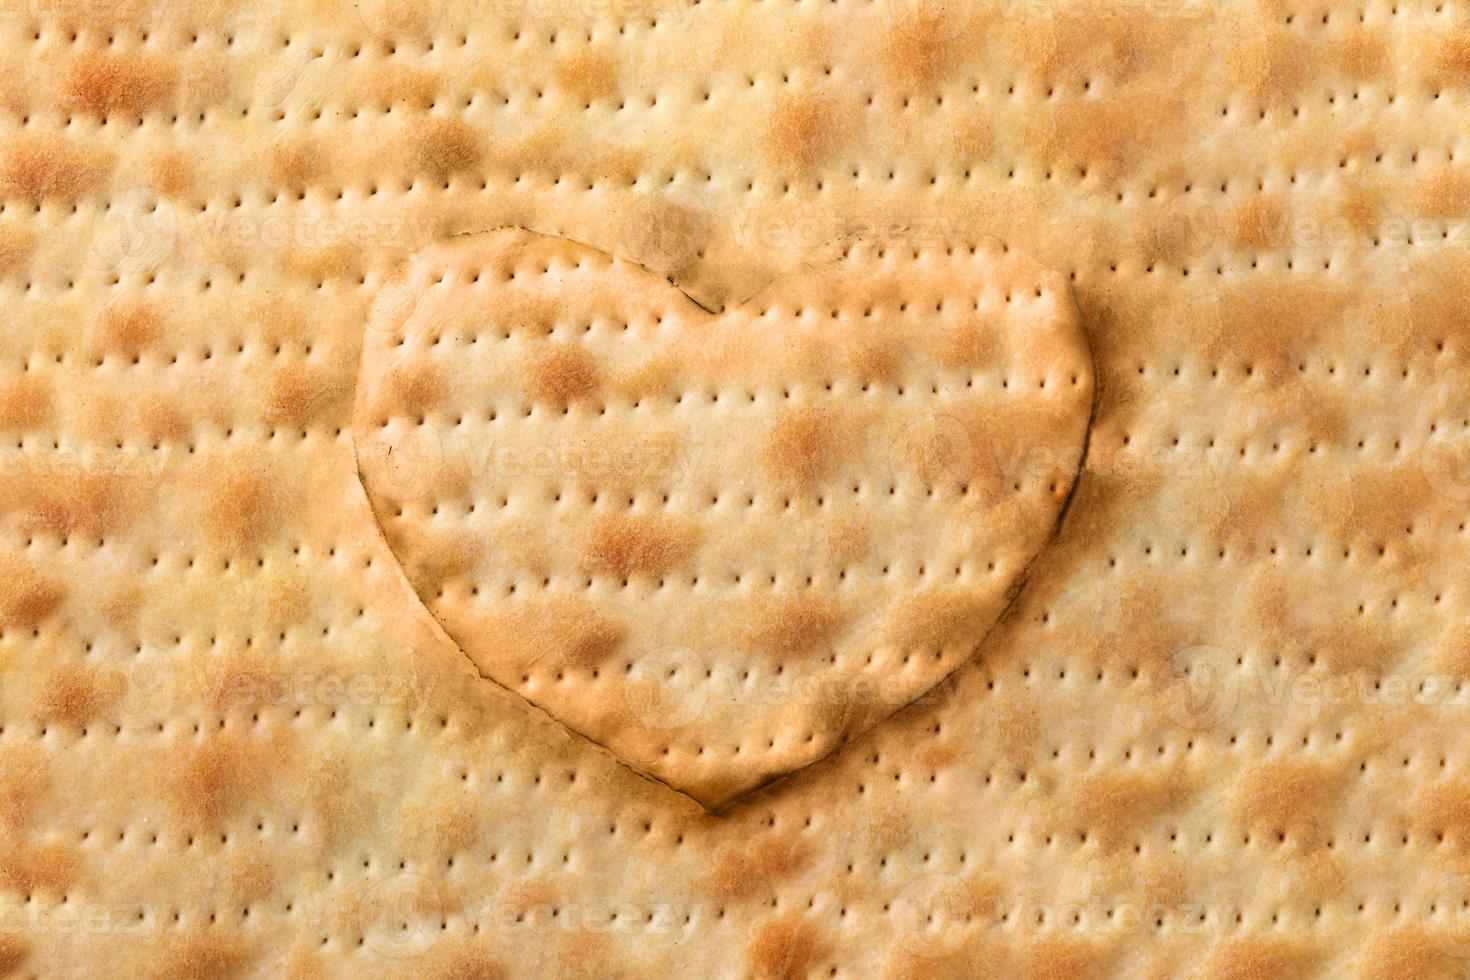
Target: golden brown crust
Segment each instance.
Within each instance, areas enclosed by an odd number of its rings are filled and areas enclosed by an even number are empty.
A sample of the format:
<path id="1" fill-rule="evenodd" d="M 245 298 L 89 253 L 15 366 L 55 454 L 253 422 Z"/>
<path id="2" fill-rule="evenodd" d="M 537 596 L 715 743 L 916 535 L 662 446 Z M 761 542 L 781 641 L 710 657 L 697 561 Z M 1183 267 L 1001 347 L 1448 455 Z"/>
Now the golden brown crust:
<path id="1" fill-rule="evenodd" d="M 27 976 L 973 976 L 1304 977 L 1458 976 L 1467 962 L 1466 549 L 1465 145 L 1470 28 L 1458 2 L 1015 0 L 779 3 L 732 0 L 312 2 L 0 0 L 0 974 Z M 996 238 L 1066 276 L 1096 359 L 1098 401 L 1084 469 L 1061 530 L 977 658 L 829 757 L 711 817 L 477 673 L 416 597 L 376 529 L 351 454 L 352 395 L 373 300 L 412 256 L 458 232 L 533 226 L 639 262 L 712 310 L 735 307 L 793 269 L 829 267 L 850 247 L 938 248 Z M 680 391 L 676 358 L 612 375 L 565 370 L 556 352 L 516 366 L 588 399 Z M 682 568 L 708 539 L 681 525 L 648 548 L 609 525 L 567 562 Z M 862 421 L 794 414 L 757 454 L 759 479 L 776 480 L 783 457 L 812 460 L 790 483 L 824 479 L 823 437 Z M 730 633 L 752 649 L 797 647 L 845 609 L 731 608 Z M 594 662 L 618 639 L 585 609 L 564 608 L 533 642 Z M 851 342 L 827 366 L 884 387 L 906 370 L 901 347 Z M 886 529 L 858 514 L 801 546 L 838 566 L 868 552 Z M 428 574 L 462 577 L 477 559 L 447 519 L 423 547 Z M 544 526 L 508 519 L 501 541 L 519 565 L 546 562 Z M 936 337 L 946 370 L 987 355 L 968 326 Z M 578 491 L 644 492 L 665 470 L 585 479 Z M 395 398 L 430 403 L 453 378 L 403 372 Z M 657 460 L 679 459 L 673 439 L 650 445 Z M 650 711 L 680 710 L 647 684 Z"/>

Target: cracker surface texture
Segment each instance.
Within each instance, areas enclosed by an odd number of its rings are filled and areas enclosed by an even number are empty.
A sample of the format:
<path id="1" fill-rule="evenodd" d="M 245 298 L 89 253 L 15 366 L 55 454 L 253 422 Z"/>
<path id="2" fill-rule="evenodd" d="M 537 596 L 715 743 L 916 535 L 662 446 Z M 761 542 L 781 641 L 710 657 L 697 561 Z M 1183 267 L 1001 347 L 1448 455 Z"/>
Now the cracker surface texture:
<path id="1" fill-rule="evenodd" d="M 1080 463 L 1092 402 L 1091 365 L 1066 280 L 996 246 L 919 253 L 855 251 L 842 260 L 781 279 L 741 306 L 712 316 L 651 271 L 565 240 L 515 230 L 458 237 L 415 256 L 403 276 L 379 293 L 368 325 L 354 421 L 360 472 L 380 527 L 419 596 L 481 673 L 520 694 L 636 767 L 712 806 L 813 761 L 921 695 L 975 652 L 1053 533 Z"/>
<path id="2" fill-rule="evenodd" d="M 1470 334 L 1466 320 L 1470 15 L 1457 0 L 1131 2 L 627 0 L 613 2 L 0 0 L 0 925 L 0 974 L 19 976 L 1455 977 L 1470 964 L 1467 505 L 1470 500 Z M 1051 542 L 1030 546 L 1056 501 L 1033 486 L 974 517 L 1023 512 L 994 543 L 1035 557 L 1003 615 L 986 605 L 889 718 L 855 700 L 765 699 L 692 711 L 677 678 L 626 674 L 624 647 L 676 632 L 673 596 L 699 597 L 703 645 L 770 671 L 844 671 L 891 604 L 953 573 L 961 517 L 950 497 L 867 507 L 828 493 L 827 513 L 869 522 L 833 664 L 787 651 L 827 621 L 810 607 L 777 629 L 786 599 L 842 566 L 779 522 L 735 522 L 737 456 L 765 508 L 779 480 L 826 480 L 821 442 L 840 435 L 869 487 L 887 420 L 926 401 L 886 380 L 867 396 L 836 389 L 896 364 L 897 378 L 962 378 L 931 344 L 953 312 L 1011 280 L 1042 284 L 1086 340 L 1029 353 L 1006 333 L 1032 321 L 1020 306 L 978 334 L 1036 374 L 1091 352 L 1097 397 L 1076 486 Z M 592 516 L 667 516 L 624 469 L 592 478 L 636 505 L 514 511 L 495 494 L 546 489 L 535 464 L 509 478 L 472 468 L 461 487 L 417 486 L 454 418 L 530 406 L 506 437 L 530 441 L 566 406 L 566 432 L 601 437 L 587 410 L 608 405 L 608 446 L 644 436 L 722 498 L 689 528 Z M 543 312 L 540 274 L 492 285 L 504 315 L 455 284 L 444 342 L 393 362 L 383 306 L 429 263 L 508 246 L 478 237 L 499 228 L 535 229 L 507 261 L 587 255 L 585 291 L 555 290 L 569 320 Z M 508 597 L 463 598 L 474 579 L 532 601 L 591 574 L 589 607 L 517 621 Z M 996 412 L 1058 411 L 1037 446 L 1074 444 L 1067 388 L 996 401 Z M 711 593 L 726 561 L 785 577 L 756 610 Z M 894 350 L 863 349 L 853 311 L 891 275 L 877 327 L 902 335 Z M 801 408 L 850 407 L 857 419 L 788 424 L 767 446 L 789 376 Z M 686 723 L 665 738 L 603 709 L 622 702 Z M 742 348 L 779 334 L 810 340 L 799 358 L 763 358 Z M 628 615 L 663 565 L 669 616 Z M 728 348 L 679 343 L 741 323 Z M 464 346 L 466 326 L 517 332 Z M 520 645 L 489 644 L 474 611 Z M 797 317 L 795 296 L 844 318 Z"/>

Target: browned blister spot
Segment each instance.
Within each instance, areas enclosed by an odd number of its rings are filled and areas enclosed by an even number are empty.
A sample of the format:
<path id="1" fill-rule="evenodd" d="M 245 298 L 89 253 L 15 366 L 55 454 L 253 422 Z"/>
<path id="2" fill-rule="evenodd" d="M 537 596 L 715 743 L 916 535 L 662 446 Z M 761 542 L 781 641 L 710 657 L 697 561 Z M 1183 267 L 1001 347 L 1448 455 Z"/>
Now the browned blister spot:
<path id="1" fill-rule="evenodd" d="M 214 731 L 198 739 L 178 742 L 160 749 L 168 756 L 155 769 L 163 778 L 163 800 L 186 820 L 217 825 L 227 820 L 247 804 L 262 797 L 278 779 L 283 778 L 286 741 L 278 730 L 272 737 L 253 732 L 238 734 L 228 731 Z"/>
<path id="2" fill-rule="evenodd" d="M 1004 335 L 998 317 L 991 312 L 974 310 L 968 312 L 958 320 L 945 324 L 938 333 L 938 356 L 941 363 L 950 368 L 970 367 L 979 368 L 988 367 L 997 358 Z"/>
<path id="3" fill-rule="evenodd" d="M 843 136 L 838 126 L 837 108 L 829 97 L 808 92 L 788 96 L 777 103 L 769 118 L 764 143 L 766 154 L 772 163 L 779 167 L 804 172 L 815 170 L 840 147 Z"/>
<path id="4" fill-rule="evenodd" d="M 1433 53 L 1436 70 L 1446 81 L 1461 84 L 1470 80 L 1470 30 L 1461 28 L 1454 31 L 1447 31 L 1439 37 Z"/>
<path id="5" fill-rule="evenodd" d="M 1470 676 L 1470 624 L 1462 621 L 1451 625 L 1437 645 L 1435 663 L 1438 669 L 1457 677 Z"/>
<path id="6" fill-rule="evenodd" d="M 94 356 L 114 355 L 135 358 L 167 336 L 168 330 L 161 313 L 150 303 L 138 300 L 122 300 L 109 305 L 99 316 L 93 327 L 91 338 L 91 345 Z"/>
<path id="7" fill-rule="evenodd" d="M 1006 759 L 1019 765 L 1030 765 L 1041 743 L 1042 719 L 1032 697 L 1022 689 L 1010 688 L 1002 692 L 998 690 L 993 710 L 987 714 L 986 727 L 991 731 L 991 737 Z"/>
<path id="8" fill-rule="evenodd" d="M 167 932 L 157 947 L 147 951 L 144 957 L 144 975 L 150 980 L 200 980 L 242 975 L 250 957 L 243 942 L 233 935 L 222 935 L 214 931 L 193 929 L 183 932 Z"/>
<path id="9" fill-rule="evenodd" d="M 1358 972 L 1354 975 L 1364 980 L 1400 980 L 1405 977 L 1420 980 L 1455 980 L 1463 976 L 1464 958 L 1456 953 L 1463 948 L 1463 934 L 1452 924 L 1446 932 L 1436 932 L 1411 924 L 1397 926 L 1377 932 L 1370 937 L 1358 959 Z"/>
<path id="10" fill-rule="evenodd" d="M 146 598 L 148 594 L 138 580 L 131 580 L 120 584 L 113 588 L 102 602 L 101 611 L 108 624 L 121 631 L 129 631 L 135 628 Z"/>
<path id="11" fill-rule="evenodd" d="M 1410 813 L 1417 824 L 1430 834 L 1437 835 L 1442 833 L 1462 847 L 1470 843 L 1470 784 L 1460 780 L 1447 780 L 1423 786 L 1415 793 L 1410 806 Z"/>
<path id="12" fill-rule="evenodd" d="M 839 566 L 845 566 L 859 560 L 869 553 L 873 532 L 867 520 L 861 513 L 856 511 L 849 514 L 836 514 L 825 519 L 820 527 L 816 553 L 824 560 Z"/>
<path id="13" fill-rule="evenodd" d="M 549 595 L 508 602 L 478 621 L 501 638 L 502 649 L 496 651 L 496 656 L 523 667 L 539 663 L 585 669 L 595 668 L 620 649 L 627 633 L 621 624 L 600 613 L 590 601 L 579 595 Z"/>
<path id="14" fill-rule="evenodd" d="M 117 701 L 122 689 L 122 676 L 117 672 L 101 673 L 92 667 L 75 665 L 54 669 L 44 687 L 41 704 L 45 717 L 76 727 L 83 727 Z"/>
<path id="15" fill-rule="evenodd" d="M 1247 198 L 1234 208 L 1229 216 L 1230 228 L 1236 246 L 1249 249 L 1263 250 L 1282 245 L 1286 232 L 1287 218 L 1278 195 L 1257 194 Z"/>
<path id="16" fill-rule="evenodd" d="M 1374 551 L 1403 543 L 1405 528 L 1437 500 L 1434 489 L 1427 485 L 1419 468 L 1411 463 L 1400 463 L 1389 468 L 1358 468 L 1350 474 L 1336 473 L 1311 481 L 1313 508 L 1318 523 L 1337 540 L 1366 544 Z"/>
<path id="17" fill-rule="evenodd" d="M 0 933 L 0 977 L 7 977 L 18 971 L 20 967 L 24 965 L 30 953 L 30 946 L 21 935 L 14 932 Z"/>
<path id="18" fill-rule="evenodd" d="M 139 488 L 121 474 L 88 471 L 73 473 L 40 473 L 27 484 L 24 505 L 34 527 L 63 539 L 77 533 L 94 540 L 116 530 L 124 518 L 140 501 Z M 6 509 L 0 504 L 0 513 Z"/>
<path id="19" fill-rule="evenodd" d="M 1172 767 L 1156 767 L 1146 770 L 1090 773 L 1073 781 L 1070 794 L 1073 813 L 1080 829 L 1096 837 L 1107 846 L 1121 846 L 1131 843 L 1131 835 L 1141 832 L 1183 801 L 1188 794 L 1188 785 L 1179 769 Z"/>
<path id="20" fill-rule="evenodd" d="M 392 60 L 381 63 L 369 78 L 371 95 L 375 101 L 385 104 L 404 104 L 417 108 L 428 108 L 433 104 L 436 95 L 444 85 L 444 78 L 435 72 L 421 70 Z"/>
<path id="21" fill-rule="evenodd" d="M 904 355 L 901 346 L 891 338 L 865 333 L 853 338 L 842 345 L 841 354 L 856 377 L 865 382 L 871 381 L 892 383 L 897 380 L 903 369 Z"/>
<path id="22" fill-rule="evenodd" d="M 583 101 L 588 103 L 613 96 L 617 89 L 616 63 L 605 51 L 588 47 L 581 49 L 559 58 L 553 70 L 553 76 L 559 85 Z"/>
<path id="23" fill-rule="evenodd" d="M 1237 810 L 1246 826 L 1270 833 L 1293 833 L 1315 836 L 1317 815 L 1330 812 L 1344 777 L 1316 761 L 1278 759 L 1259 763 L 1241 777 L 1235 792 Z"/>
<path id="24" fill-rule="evenodd" d="M 273 376 L 268 397 L 268 418 L 274 424 L 284 424 L 305 430 L 316 424 L 332 422 L 346 413 L 353 381 L 330 365 L 318 368 L 298 362 L 282 366 Z"/>
<path id="25" fill-rule="evenodd" d="M 0 622 L 7 626 L 28 629 L 37 628 L 60 608 L 67 593 L 65 584 L 40 573 L 27 560 L 0 554 Z"/>
<path id="26" fill-rule="evenodd" d="M 1382 75 L 1387 64 L 1383 33 L 1368 25 L 1356 24 L 1348 27 L 1342 34 L 1337 50 L 1340 65 L 1345 75 L 1359 82 L 1367 81 Z"/>
<path id="27" fill-rule="evenodd" d="M 720 901 L 747 898 L 764 889 L 776 888 L 809 865 L 812 857 L 809 848 L 799 841 L 769 836 L 764 836 L 751 845 L 721 850 L 716 856 L 704 883 L 707 890 Z"/>
<path id="28" fill-rule="evenodd" d="M 435 118 L 425 124 L 416 127 L 410 156 L 415 173 L 439 180 L 447 180 L 470 173 L 480 164 L 484 153 L 480 134 L 468 123 L 458 116 L 446 118 Z"/>
<path id="29" fill-rule="evenodd" d="M 614 514 L 594 517 L 584 548 L 584 565 L 589 572 L 625 578 L 635 575 L 659 576 L 671 570 L 688 558 L 694 543 L 693 529 L 685 522 L 659 515 Z"/>
<path id="30" fill-rule="evenodd" d="M 215 545 L 229 549 L 237 549 L 258 543 L 274 529 L 280 517 L 279 499 L 271 481 L 264 473 L 237 466 L 215 477 L 209 487 L 201 488 L 204 502 L 204 528 Z"/>
<path id="31" fill-rule="evenodd" d="M 1263 570 L 1251 580 L 1247 607 L 1252 619 L 1274 636 L 1279 636 L 1282 646 L 1310 652 L 1326 667 L 1340 676 L 1355 671 L 1379 671 L 1399 648 L 1385 623 L 1355 618 L 1350 625 L 1345 619 L 1352 605 L 1336 607 L 1296 576 L 1277 570 Z"/>
<path id="32" fill-rule="evenodd" d="M 1207 980 L 1284 980 L 1315 975 L 1312 968 L 1314 956 L 1297 941 L 1267 937 L 1243 936 L 1228 940 L 1216 948 L 1205 960 L 1202 976 Z"/>
<path id="33" fill-rule="evenodd" d="M 840 456 L 833 441 L 836 436 L 836 420 L 827 412 L 812 408 L 800 408 L 783 412 L 769 428 L 761 454 L 761 463 L 771 477 L 787 486 L 810 488 L 830 473 Z"/>
<path id="34" fill-rule="evenodd" d="M 1007 435 L 1000 413 L 988 413 L 978 410 L 965 412 L 956 407 L 954 411 L 926 413 L 909 420 L 901 431 L 902 449 L 915 476 L 929 486 L 947 478 L 961 480 L 988 505 L 1011 494 L 1014 482 L 1006 472 L 1007 455 L 994 450 L 991 440 L 999 440 Z"/>
<path id="35" fill-rule="evenodd" d="M 24 431 L 33 430 L 51 422 L 54 417 L 53 392 L 50 383 L 35 375 L 23 375 L 0 382 L 0 428 Z"/>
<path id="36" fill-rule="evenodd" d="M 216 710 L 249 709 L 272 700 L 282 700 L 291 689 L 294 678 L 289 677 L 277 662 L 254 650 L 230 657 L 229 661 L 204 675 L 201 686 L 210 707 Z"/>
<path id="37" fill-rule="evenodd" d="M 432 846 L 434 852 L 453 855 L 463 852 L 474 844 L 480 829 L 479 813 L 472 803 L 460 800 L 452 800 L 443 802 L 435 801 L 413 811 L 414 817 L 412 823 Z"/>
<path id="38" fill-rule="evenodd" d="M 599 369 L 591 354 L 579 344 L 566 342 L 548 342 L 537 346 L 528 356 L 527 377 L 530 394 L 535 400 L 555 406 L 564 406 L 570 402 L 590 396 L 601 387 L 601 378 Z"/>
<path id="39" fill-rule="evenodd" d="M 1343 181 L 1340 186 L 1335 212 L 1343 218 L 1355 234 L 1367 238 L 1379 225 L 1383 209 L 1383 196 L 1373 187 L 1361 181 Z"/>
<path id="40" fill-rule="evenodd" d="M 272 182 L 285 187 L 300 188 L 322 175 L 326 151 L 317 138 L 308 134 L 294 134 L 283 136 L 270 144 L 266 158 L 266 173 Z"/>
<path id="41" fill-rule="evenodd" d="M 72 198 L 97 188 L 108 169 L 105 162 L 70 140 L 58 136 L 36 135 L 8 140 L 0 168 L 0 186 L 36 200 L 55 198 Z"/>
<path id="42" fill-rule="evenodd" d="M 1247 26 L 1240 42 L 1227 46 L 1224 56 L 1234 81 L 1253 96 L 1278 105 L 1285 103 L 1298 91 L 1309 76 L 1306 69 L 1314 60 L 1306 42 L 1288 27 L 1275 23 L 1258 22 Z"/>
<path id="43" fill-rule="evenodd" d="M 892 610 L 885 629 L 885 639 L 903 653 L 931 652 L 954 646 L 977 646 L 985 634 L 993 612 L 994 597 L 968 589 L 950 588 L 932 588 L 904 595 Z"/>
<path id="44" fill-rule="evenodd" d="M 1032 128 L 1032 141 L 1041 157 L 1050 160 L 1059 159 L 1111 178 L 1123 176 L 1136 165 L 1137 159 L 1144 152 L 1134 134 L 1142 130 L 1156 133 L 1173 132 L 1180 129 L 1189 103 L 1184 92 L 1174 89 L 1143 91 L 1130 88 L 1102 98 L 1060 103 L 1039 114 Z"/>
<path id="45" fill-rule="evenodd" d="M 188 154 L 179 150 L 166 150 L 151 157 L 147 168 L 149 184 L 162 196 L 168 198 L 178 198 L 195 186 L 196 178 L 195 164 Z"/>
<path id="46" fill-rule="evenodd" d="M 746 960 L 753 975 L 762 980 L 773 980 L 809 976 L 819 956 L 825 955 L 824 939 L 811 921 L 798 915 L 787 915 L 765 920 L 752 930 L 746 949 Z"/>
<path id="47" fill-rule="evenodd" d="M 228 889 L 230 899 L 243 907 L 265 900 L 277 892 L 278 882 L 270 857 L 269 845 L 262 842 L 245 843 L 227 861 L 223 876 Z"/>
<path id="48" fill-rule="evenodd" d="M 40 799 L 50 783 L 50 765 L 44 750 L 35 741 L 0 749 L 0 819 L 10 831 L 18 831 L 33 822 Z"/>
<path id="49" fill-rule="evenodd" d="M 476 567 L 478 546 L 473 538 L 454 528 L 442 529 L 427 527 L 417 531 L 413 542 L 405 551 L 402 557 L 405 566 L 411 570 L 414 577 L 424 582 L 423 591 L 436 595 L 446 583 L 465 576 Z M 529 562 L 520 559 L 517 564 L 527 566 Z M 506 547 L 506 541 L 503 537 L 500 542 L 501 547 Z"/>
<path id="50" fill-rule="evenodd" d="M 141 113 L 156 108 L 169 98 L 177 84 L 176 70 L 170 60 L 151 53 L 136 51 L 86 51 L 71 60 L 64 87 L 66 104 L 70 107 L 104 116 L 114 112 Z"/>
<path id="51" fill-rule="evenodd" d="M 950 66 L 954 58 L 954 36 L 960 28 L 955 22 L 965 8 L 934 5 L 917 9 L 909 9 L 895 18 L 887 32 L 882 36 L 877 52 L 879 67 L 893 80 L 903 86 L 929 86 L 936 82 Z"/>
<path id="52" fill-rule="evenodd" d="M 6 223 L 0 225 L 0 274 L 18 271 L 28 262 L 34 250 L 36 236 L 33 228 Z"/>
<path id="53" fill-rule="evenodd" d="M 1324 336 L 1341 328 L 1342 313 L 1353 299 L 1353 289 L 1349 284 L 1285 275 L 1253 277 L 1250 282 L 1221 288 L 1217 322 L 1200 324 L 1204 350 L 1226 368 L 1249 368 L 1265 372 L 1268 378 L 1276 381 L 1298 377 L 1297 366 L 1305 352 L 1320 346 Z M 1282 329 L 1283 324 L 1291 324 L 1291 330 Z"/>
<path id="54" fill-rule="evenodd" d="M 481 948 L 484 940 L 436 943 L 432 950 L 420 959 L 427 960 L 421 974 L 427 980 L 508 980 L 515 975 L 495 960 L 489 949 Z M 573 976 L 571 970 L 584 970 L 595 973 L 603 969 L 608 957 L 608 947 L 604 943 L 594 950 L 584 949 L 575 954 L 565 968 L 558 967 L 560 976 Z"/>
<path id="55" fill-rule="evenodd" d="M 832 642 L 846 622 L 846 616 L 834 596 L 812 590 L 784 593 L 761 602 L 750 611 L 749 640 L 756 648 L 779 658 L 794 656 L 800 657 L 830 652 Z"/>
<path id="56" fill-rule="evenodd" d="M 1461 169 L 1447 164 L 1432 167 L 1427 174 L 1418 178 L 1415 184 L 1414 201 L 1417 214 L 1429 217 L 1444 218 L 1463 217 L 1470 206 L 1470 180 Z"/>
<path id="57" fill-rule="evenodd" d="M 1020 975 L 1025 980 L 1086 980 L 1114 975 L 1109 968 L 1113 955 L 1109 950 L 1095 942 L 1063 936 L 1047 936 L 1032 941 L 1024 948 Z"/>
<path id="58" fill-rule="evenodd" d="M 188 420 L 179 405 L 170 398 L 146 394 L 140 395 L 137 413 L 139 422 L 145 435 L 155 443 L 182 442 L 190 432 Z"/>
<path id="59" fill-rule="evenodd" d="M 871 805 L 868 817 L 860 826 L 863 843 L 883 853 L 903 848 L 913 840 L 914 822 L 905 806 L 894 803 L 885 803 L 874 800 Z"/>
<path id="60" fill-rule="evenodd" d="M 75 846 L 57 841 L 28 844 L 13 839 L 6 842 L 0 853 L 0 886 L 15 894 L 29 898 L 35 891 L 58 897 L 63 894 L 75 879 L 80 861 Z"/>

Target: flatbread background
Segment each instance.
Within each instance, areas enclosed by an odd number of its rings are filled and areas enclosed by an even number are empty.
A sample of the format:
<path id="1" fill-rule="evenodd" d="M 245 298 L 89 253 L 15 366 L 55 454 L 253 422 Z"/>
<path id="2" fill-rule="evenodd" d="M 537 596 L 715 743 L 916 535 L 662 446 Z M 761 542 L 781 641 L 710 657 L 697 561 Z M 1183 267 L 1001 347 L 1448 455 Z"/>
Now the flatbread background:
<path id="1" fill-rule="evenodd" d="M 777 281 L 749 302 L 711 315 L 648 269 L 563 238 L 507 229 L 455 237 L 419 252 L 373 303 L 355 397 L 353 436 L 357 467 L 377 524 L 417 595 L 483 677 L 518 693 L 636 769 L 714 809 L 825 756 L 931 689 L 974 655 L 1044 553 L 1074 488 L 1094 401 L 1091 359 L 1066 279 L 997 244 L 899 254 L 868 248 Z"/>
<path id="2" fill-rule="evenodd" d="M 985 3 L 494 3 L 244 5 L 10 1 L 0 11 L 0 450 L 0 968 L 25 977 L 89 974 L 1068 976 L 1460 975 L 1470 955 L 1470 779 L 1465 758 L 1467 407 L 1465 118 L 1470 26 L 1462 3 Z M 1097 363 L 1099 397 L 1085 466 L 1065 524 L 1002 626 L 950 683 L 828 759 L 712 818 L 478 677 L 414 598 L 371 523 L 347 432 L 360 345 L 372 298 L 409 252 L 454 233 L 511 225 L 567 236 L 662 272 L 709 308 L 739 301 L 800 264 L 836 260 L 856 241 L 898 249 L 995 237 L 1069 277 Z"/>

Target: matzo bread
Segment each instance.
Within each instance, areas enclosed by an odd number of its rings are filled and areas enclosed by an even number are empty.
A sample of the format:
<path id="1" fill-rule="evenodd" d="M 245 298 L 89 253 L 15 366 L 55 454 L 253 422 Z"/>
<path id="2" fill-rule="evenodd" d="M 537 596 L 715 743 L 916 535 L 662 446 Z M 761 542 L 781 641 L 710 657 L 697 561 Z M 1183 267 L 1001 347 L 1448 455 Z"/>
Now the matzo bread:
<path id="1" fill-rule="evenodd" d="M 1470 32 L 1460 3 L 1077 3 L 431 2 L 414 6 L 9 0 L 0 10 L 0 436 L 6 481 L 0 493 L 0 967 L 14 975 L 791 976 L 1460 976 L 1467 960 L 1465 673 L 1466 370 L 1463 127 Z M 1098 402 L 1084 467 L 1060 534 L 976 656 L 923 699 L 817 763 L 712 817 L 479 675 L 423 607 L 375 527 L 352 457 L 352 401 L 373 301 L 413 255 L 468 230 L 528 226 L 641 262 L 711 309 L 737 306 L 782 273 L 840 259 L 848 246 L 969 246 L 995 237 L 1070 280 L 1096 364 Z"/>
<path id="2" fill-rule="evenodd" d="M 561 239 L 509 231 L 459 237 L 414 257 L 403 278 L 381 292 L 367 330 L 354 426 L 361 474 L 380 526 L 420 597 L 480 670 L 635 766 L 711 805 L 818 758 L 920 695 L 972 655 L 1052 533 L 1080 463 L 1092 401 L 1091 368 L 1066 282 L 999 248 L 855 255 L 781 280 L 741 307 L 713 317 L 649 271 Z"/>

